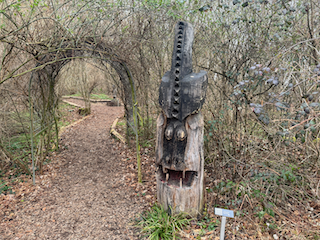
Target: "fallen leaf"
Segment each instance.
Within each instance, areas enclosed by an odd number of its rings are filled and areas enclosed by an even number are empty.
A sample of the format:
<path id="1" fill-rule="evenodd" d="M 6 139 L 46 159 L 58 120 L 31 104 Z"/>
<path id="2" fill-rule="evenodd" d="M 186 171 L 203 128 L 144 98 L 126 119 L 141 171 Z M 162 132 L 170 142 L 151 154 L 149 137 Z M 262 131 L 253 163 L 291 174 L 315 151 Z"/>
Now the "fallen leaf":
<path id="1" fill-rule="evenodd" d="M 206 235 L 210 235 L 210 234 L 214 233 L 214 231 L 210 231 L 206 233 Z"/>
<path id="2" fill-rule="evenodd" d="M 299 211 L 297 210 L 295 211 L 294 212 L 295 215 L 300 215 Z"/>

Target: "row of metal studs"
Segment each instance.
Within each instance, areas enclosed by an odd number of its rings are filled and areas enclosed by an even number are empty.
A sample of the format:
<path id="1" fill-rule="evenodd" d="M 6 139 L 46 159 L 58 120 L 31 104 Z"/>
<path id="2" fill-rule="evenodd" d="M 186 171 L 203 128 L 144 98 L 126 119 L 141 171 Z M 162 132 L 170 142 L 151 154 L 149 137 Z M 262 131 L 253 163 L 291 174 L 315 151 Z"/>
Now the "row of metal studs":
<path id="1" fill-rule="evenodd" d="M 179 26 L 179 32 L 177 38 L 177 49 L 176 56 L 175 75 L 174 94 L 173 113 L 172 113 L 174 118 L 178 119 L 180 102 L 180 93 L 179 95 L 180 89 L 180 84 L 179 84 L 181 60 L 180 56 L 181 52 L 183 36 L 183 27 L 184 23 L 180 21 Z"/>

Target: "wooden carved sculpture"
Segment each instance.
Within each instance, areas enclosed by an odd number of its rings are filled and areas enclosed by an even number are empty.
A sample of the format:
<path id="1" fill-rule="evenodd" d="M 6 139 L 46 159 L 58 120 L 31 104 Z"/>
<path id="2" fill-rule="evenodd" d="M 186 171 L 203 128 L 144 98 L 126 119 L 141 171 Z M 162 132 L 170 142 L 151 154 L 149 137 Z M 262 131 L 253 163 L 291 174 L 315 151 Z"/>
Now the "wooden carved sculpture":
<path id="1" fill-rule="evenodd" d="M 207 74 L 204 70 L 197 73 L 192 73 L 192 59 L 193 29 L 190 23 L 179 21 L 175 27 L 175 36 L 171 70 L 166 73 L 162 79 L 159 91 L 159 102 L 163 111 L 159 116 L 157 122 L 157 134 L 156 157 L 157 173 L 156 171 L 157 187 L 157 196 L 159 203 L 163 205 L 170 213 L 172 211 L 179 212 L 183 211 L 195 216 L 202 212 L 204 201 L 204 170 L 203 147 L 203 118 L 200 112 L 199 112 L 205 100 L 206 90 L 208 82 L 207 78 Z"/>

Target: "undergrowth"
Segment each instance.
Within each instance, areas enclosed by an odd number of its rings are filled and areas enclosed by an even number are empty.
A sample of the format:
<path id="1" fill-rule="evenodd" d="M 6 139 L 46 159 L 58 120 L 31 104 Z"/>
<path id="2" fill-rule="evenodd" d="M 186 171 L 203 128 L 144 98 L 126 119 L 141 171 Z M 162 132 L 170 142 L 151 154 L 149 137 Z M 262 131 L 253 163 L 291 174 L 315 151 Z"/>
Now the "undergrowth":
<path id="1" fill-rule="evenodd" d="M 180 239 L 178 233 L 180 231 L 185 227 L 190 224 L 191 219 L 187 218 L 189 214 L 183 213 L 169 215 L 162 206 L 155 204 L 150 210 L 142 214 L 137 224 L 138 227 L 141 228 L 141 232 L 147 239 L 152 240 L 165 240 Z"/>
<path id="2" fill-rule="evenodd" d="M 31 175 L 31 142 L 30 133 L 28 128 L 30 123 L 29 114 L 27 110 L 22 110 L 19 113 L 15 112 L 8 114 L 8 120 L 11 124 L 10 131 L 7 131 L 7 134 L 0 134 L 0 194 L 12 193 L 12 184 L 11 180 L 19 179 L 20 175 Z M 62 103 L 59 106 L 57 117 L 58 121 L 58 128 L 64 127 L 70 124 L 68 117 L 76 108 L 68 104 Z M 34 124 L 35 133 L 34 137 L 33 146 L 34 147 L 36 156 L 40 155 L 40 144 L 42 129 L 41 131 L 39 121 L 37 120 Z M 55 142 L 51 140 L 48 146 L 48 150 L 43 157 L 42 165 L 46 165 L 50 160 L 47 155 L 54 151 Z M 36 163 L 35 170 L 37 173 L 40 169 L 37 163 L 39 163 L 39 157 L 36 157 Z"/>

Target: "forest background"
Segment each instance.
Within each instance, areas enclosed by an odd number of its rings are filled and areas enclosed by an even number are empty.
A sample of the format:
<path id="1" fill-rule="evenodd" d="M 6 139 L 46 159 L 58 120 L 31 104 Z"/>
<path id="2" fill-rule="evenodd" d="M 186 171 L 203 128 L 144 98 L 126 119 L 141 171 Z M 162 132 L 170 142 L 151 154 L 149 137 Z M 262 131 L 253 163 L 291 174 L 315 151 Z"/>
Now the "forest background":
<path id="1" fill-rule="evenodd" d="M 128 131 L 128 138 L 134 134 L 138 150 L 144 146 L 155 146 L 156 119 L 161 110 L 158 103 L 158 90 L 162 76 L 170 69 L 173 44 L 173 28 L 178 19 L 190 22 L 194 28 L 193 63 L 194 71 L 207 70 L 209 82 L 206 101 L 202 111 L 205 121 L 205 135 L 204 142 L 206 171 L 216 177 L 208 191 L 215 191 L 222 195 L 225 206 L 237 206 L 242 204 L 244 195 L 260 204 L 256 214 L 274 216 L 276 210 L 283 213 L 294 211 L 291 206 L 298 206 L 308 211 L 316 206 L 320 209 L 320 138 L 319 127 L 320 105 L 319 101 L 320 73 L 320 3 L 315 0 L 277 0 L 189 1 L 147 0 L 143 1 L 69 0 L 53 1 L 45 0 L 23 1 L 12 1 L 0 0 L 0 23 L 0 175 L 13 168 L 18 172 L 32 175 L 32 161 L 36 167 L 37 174 L 41 174 L 42 167 L 46 162 L 48 153 L 58 147 L 59 120 L 61 116 L 59 103 L 63 95 L 79 94 L 87 100 L 92 93 L 112 95 L 115 86 L 123 103 L 130 102 L 127 114 L 136 120 L 132 122 L 134 131 Z M 117 62 L 126 67 L 131 83 L 124 87 L 122 76 L 117 68 Z M 88 47 L 83 45 L 104 46 L 104 52 L 99 55 L 86 53 Z M 62 61 L 60 54 L 67 51 L 81 51 L 82 54 L 65 55 L 63 64 L 55 64 Z M 7 184 L 3 178 L 0 182 L 0 192 L 9 191 Z M 311 225 L 311 234 L 317 234 Z M 128 101 L 128 89 L 132 90 L 131 94 Z M 100 60 L 108 56 L 106 61 Z"/>

